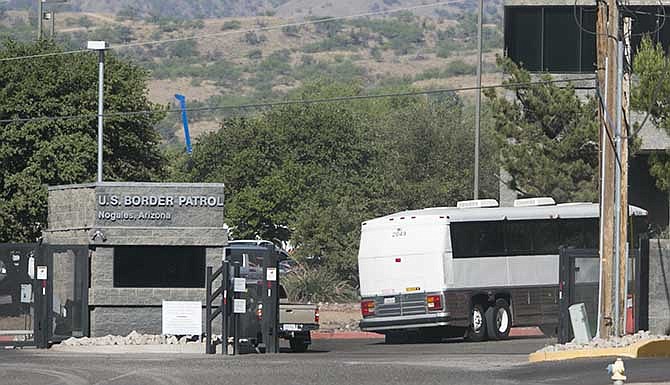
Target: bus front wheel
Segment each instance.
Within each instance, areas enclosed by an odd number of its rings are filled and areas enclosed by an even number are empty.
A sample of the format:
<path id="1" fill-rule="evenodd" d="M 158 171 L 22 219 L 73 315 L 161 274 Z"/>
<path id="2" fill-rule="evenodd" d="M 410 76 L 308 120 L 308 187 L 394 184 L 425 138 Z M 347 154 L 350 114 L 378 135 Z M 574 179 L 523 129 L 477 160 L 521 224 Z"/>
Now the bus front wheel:
<path id="1" fill-rule="evenodd" d="M 487 333 L 490 339 L 500 340 L 508 337 L 511 327 L 512 322 L 510 308 L 506 300 L 500 298 L 496 300 L 495 304 L 487 309 L 485 314 Z"/>
<path id="2" fill-rule="evenodd" d="M 476 342 L 485 340 L 487 337 L 487 328 L 485 316 L 485 306 L 479 303 L 475 303 L 472 305 L 470 325 L 466 334 L 466 340 Z"/>

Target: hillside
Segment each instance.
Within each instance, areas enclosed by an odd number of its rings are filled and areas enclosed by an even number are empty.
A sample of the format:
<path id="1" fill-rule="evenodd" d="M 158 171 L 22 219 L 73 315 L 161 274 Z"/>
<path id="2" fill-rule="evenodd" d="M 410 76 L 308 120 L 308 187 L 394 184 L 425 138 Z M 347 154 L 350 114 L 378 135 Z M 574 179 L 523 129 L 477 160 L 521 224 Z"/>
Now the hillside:
<path id="1" fill-rule="evenodd" d="M 368 11 L 380 3 L 392 8 L 417 4 L 419 1 L 374 0 L 312 1 L 305 0 L 237 2 L 239 14 L 257 7 L 273 5 L 271 16 L 198 18 L 185 20 L 164 15 L 142 16 L 142 12 L 124 12 L 122 2 L 95 2 L 95 8 L 104 8 L 118 13 L 88 12 L 94 2 L 72 1 L 71 7 L 79 7 L 83 11 L 56 13 L 56 39 L 70 49 L 85 47 L 85 40 L 107 40 L 113 45 L 169 39 L 207 34 L 209 38 L 141 46 L 116 50 L 117 54 L 128 57 L 151 72 L 150 96 L 153 101 L 163 104 L 174 104 L 174 93 L 186 94 L 190 107 L 210 105 L 237 105 L 285 99 L 295 89 L 307 83 L 319 80 L 362 83 L 370 92 L 408 85 L 422 89 L 473 86 L 476 66 L 476 14 L 466 9 L 444 7 L 428 8 L 415 12 L 405 12 L 386 17 L 360 18 L 292 27 L 272 28 L 301 20 L 313 20 L 316 15 L 354 14 Z M 485 84 L 498 83 L 500 76 L 495 73 L 495 55 L 501 52 L 502 42 L 500 18 L 502 7 L 494 8 L 487 2 L 488 13 L 485 31 Z M 0 12 L 0 38 L 34 39 L 34 27 L 28 23 L 28 13 L 24 11 Z M 192 132 L 196 135 L 216 128 L 229 112 L 191 114 Z M 169 115 L 159 128 L 167 142 L 178 140 L 180 123 L 178 115 Z M 170 1 L 158 2 L 147 1 L 142 7 L 166 6 Z M 208 5 L 207 1 L 194 1 L 189 7 Z M 212 5 L 206 13 L 214 12 L 216 7 Z M 299 16 L 311 12 L 310 18 Z"/>
<path id="2" fill-rule="evenodd" d="M 60 10 L 68 11 L 115 14 L 132 14 L 144 18 L 158 15 L 162 17 L 193 18 L 243 17 L 269 15 L 276 15 L 281 17 L 332 16 L 342 16 L 351 14 L 412 6 L 431 3 L 424 0 L 265 0 L 191 0 L 187 1 L 169 0 L 145 0 L 141 2 L 134 0 L 69 0 L 67 4 L 59 5 Z M 417 12 L 423 16 L 439 16 L 447 12 L 456 13 L 475 10 L 478 0 L 465 0 L 439 9 L 428 9 Z M 29 8 L 35 8 L 35 0 L 9 0 L 5 6 L 11 10 L 25 10 Z M 502 0 L 486 0 L 486 9 L 490 16 L 496 14 L 501 7 Z"/>

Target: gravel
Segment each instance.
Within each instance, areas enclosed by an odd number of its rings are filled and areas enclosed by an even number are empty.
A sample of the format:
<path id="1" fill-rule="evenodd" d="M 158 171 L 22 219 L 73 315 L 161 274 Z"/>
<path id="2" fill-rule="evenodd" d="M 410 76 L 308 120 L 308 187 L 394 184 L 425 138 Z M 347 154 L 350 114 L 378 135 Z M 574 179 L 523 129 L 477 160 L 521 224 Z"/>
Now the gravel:
<path id="1" fill-rule="evenodd" d="M 614 337 L 607 339 L 603 339 L 596 337 L 586 344 L 579 344 L 572 342 L 561 344 L 549 345 L 537 351 L 539 352 L 550 352 L 565 351 L 581 349 L 608 348 L 615 348 L 626 347 L 642 341 L 660 339 L 666 339 L 670 340 L 670 336 L 664 335 L 653 335 L 648 331 L 640 331 L 632 335 L 627 335 L 620 337 Z"/>
<path id="2" fill-rule="evenodd" d="M 195 340 L 190 336 L 182 336 L 180 339 L 175 336 L 141 334 L 135 331 L 133 331 L 126 336 L 108 335 L 101 337 L 96 337 L 92 338 L 84 337 L 78 338 L 72 337 L 61 342 L 62 346 L 101 346 L 124 345 L 184 345 Z"/>

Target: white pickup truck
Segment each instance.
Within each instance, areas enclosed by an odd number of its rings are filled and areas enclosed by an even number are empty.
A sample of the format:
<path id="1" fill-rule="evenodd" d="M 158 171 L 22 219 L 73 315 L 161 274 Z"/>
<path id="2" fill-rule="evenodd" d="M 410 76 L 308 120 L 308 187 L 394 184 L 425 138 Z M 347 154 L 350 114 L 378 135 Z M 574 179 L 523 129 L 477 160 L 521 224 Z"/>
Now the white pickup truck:
<path id="1" fill-rule="evenodd" d="M 287 339 L 289 342 L 291 350 L 295 352 L 302 352 L 306 351 L 311 343 L 311 331 L 319 329 L 319 308 L 313 304 L 301 304 L 289 303 L 286 292 L 281 285 L 279 291 L 280 297 L 279 322 L 280 338 Z"/>

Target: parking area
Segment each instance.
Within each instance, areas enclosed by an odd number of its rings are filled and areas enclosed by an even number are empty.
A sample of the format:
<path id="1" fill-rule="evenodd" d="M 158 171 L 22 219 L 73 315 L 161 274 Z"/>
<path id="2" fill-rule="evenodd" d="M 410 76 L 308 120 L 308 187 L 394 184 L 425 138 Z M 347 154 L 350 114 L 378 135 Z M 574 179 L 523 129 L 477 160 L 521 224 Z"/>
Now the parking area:
<path id="1" fill-rule="evenodd" d="M 6 350 L 0 352 L 0 377 L 2 385 L 91 384 L 101 385 L 132 384 L 195 384 L 200 385 L 219 384 L 373 384 L 377 385 L 424 384 L 603 384 L 611 383 L 604 370 L 610 359 L 570 361 L 558 363 L 528 364 L 527 354 L 553 341 L 545 338 L 522 338 L 496 342 L 466 343 L 460 341 L 420 344 L 386 345 L 379 340 L 316 340 L 309 353 L 297 354 L 285 352 L 277 355 L 246 355 L 231 357 L 218 355 L 182 354 L 90 354 L 29 350 Z M 629 383 L 644 383 L 670 381 L 670 375 L 667 370 L 668 360 L 631 360 L 626 362 Z"/>

